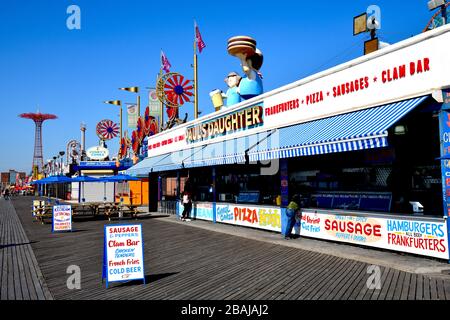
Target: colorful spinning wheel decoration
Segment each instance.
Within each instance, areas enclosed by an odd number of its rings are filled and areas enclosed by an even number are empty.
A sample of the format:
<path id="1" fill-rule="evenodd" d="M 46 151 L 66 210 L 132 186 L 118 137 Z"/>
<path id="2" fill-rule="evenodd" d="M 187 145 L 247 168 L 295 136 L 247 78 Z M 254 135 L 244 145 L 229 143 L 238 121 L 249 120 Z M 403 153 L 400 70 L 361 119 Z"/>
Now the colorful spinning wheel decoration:
<path id="1" fill-rule="evenodd" d="M 96 127 L 96 132 L 99 138 L 104 141 L 113 139 L 119 135 L 119 128 L 117 124 L 110 120 L 105 119 L 99 122 Z"/>
<path id="2" fill-rule="evenodd" d="M 185 79 L 181 74 L 177 73 L 170 72 L 163 75 L 158 79 L 156 88 L 158 99 L 163 103 L 169 107 L 176 108 L 181 107 L 185 102 L 190 102 L 190 98 L 194 95 L 192 92 L 194 86 L 190 84 L 191 80 Z"/>
<path id="3" fill-rule="evenodd" d="M 121 160 L 127 157 L 128 150 L 131 144 L 131 142 L 127 135 L 129 134 L 126 132 L 125 131 L 125 135 L 122 137 L 120 146 L 119 155 L 119 159 Z"/>

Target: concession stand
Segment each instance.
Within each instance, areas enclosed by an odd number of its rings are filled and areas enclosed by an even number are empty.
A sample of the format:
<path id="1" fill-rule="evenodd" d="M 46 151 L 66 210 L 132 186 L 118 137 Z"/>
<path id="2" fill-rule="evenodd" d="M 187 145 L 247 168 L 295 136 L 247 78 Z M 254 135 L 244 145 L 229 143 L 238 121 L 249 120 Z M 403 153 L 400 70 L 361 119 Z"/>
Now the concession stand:
<path id="1" fill-rule="evenodd" d="M 149 210 L 154 211 L 169 207 L 178 213 L 183 210 L 178 200 L 182 191 L 192 193 L 194 204 L 191 216 L 198 219 L 280 232 L 284 223 L 283 214 L 292 196 L 299 193 L 302 200 L 302 212 L 294 231 L 302 236 L 380 248 L 449 260 L 447 219 L 450 213 L 450 45 L 450 24 L 427 32 L 224 109 L 180 125 L 148 138 L 148 157 L 128 170 L 127 174 L 149 177 Z"/>

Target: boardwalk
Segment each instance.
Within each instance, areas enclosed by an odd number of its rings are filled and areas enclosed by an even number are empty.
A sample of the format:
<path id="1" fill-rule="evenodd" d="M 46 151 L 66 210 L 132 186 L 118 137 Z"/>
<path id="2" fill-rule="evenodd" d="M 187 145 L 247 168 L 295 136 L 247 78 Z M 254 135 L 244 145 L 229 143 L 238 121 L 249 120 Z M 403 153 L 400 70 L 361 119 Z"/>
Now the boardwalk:
<path id="1" fill-rule="evenodd" d="M 410 273 L 387 267 L 379 267 L 381 272 L 381 288 L 377 290 L 367 288 L 369 264 L 357 261 L 256 240 L 200 229 L 192 226 L 195 222 L 185 223 L 175 222 L 172 217 L 139 219 L 143 226 L 146 277 L 147 285 L 137 282 L 114 284 L 107 290 L 101 280 L 103 226 L 111 222 L 100 220 L 79 220 L 74 222 L 74 233 L 51 234 L 51 224 L 43 225 L 33 222 L 30 216 L 30 198 L 18 198 L 12 201 L 29 238 L 46 283 L 55 299 L 114 299 L 215 300 L 379 300 L 450 300 L 450 279 Z M 81 290 L 68 290 L 66 283 L 68 276 L 66 270 L 71 264 L 81 267 Z M 15 277 L 7 272 L 2 277 Z M 2 248 L 4 256 L 7 248 Z M 11 295 L 4 298 L 15 298 Z"/>
<path id="2" fill-rule="evenodd" d="M 1 300 L 42 300 L 53 299 L 44 282 L 41 272 L 35 257 L 29 240 L 18 218 L 15 210 L 10 201 L 6 201 L 2 198 L 0 201 L 0 288 L 1 286 L 0 296 Z"/>

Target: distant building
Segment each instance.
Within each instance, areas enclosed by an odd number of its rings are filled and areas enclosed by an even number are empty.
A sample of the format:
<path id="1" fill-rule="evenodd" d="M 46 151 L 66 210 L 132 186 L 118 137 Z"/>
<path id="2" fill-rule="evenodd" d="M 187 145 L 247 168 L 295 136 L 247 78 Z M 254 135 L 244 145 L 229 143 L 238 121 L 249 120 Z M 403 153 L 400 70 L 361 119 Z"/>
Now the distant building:
<path id="1" fill-rule="evenodd" d="M 17 180 L 24 182 L 27 176 L 25 172 L 18 172 L 15 170 L 9 170 L 9 172 L 2 172 L 1 175 L 1 186 L 4 187 L 8 185 L 15 185 Z"/>
<path id="2" fill-rule="evenodd" d="M 9 184 L 9 172 L 2 172 L 1 175 L 1 185 L 3 186 L 7 186 L 5 185 Z"/>

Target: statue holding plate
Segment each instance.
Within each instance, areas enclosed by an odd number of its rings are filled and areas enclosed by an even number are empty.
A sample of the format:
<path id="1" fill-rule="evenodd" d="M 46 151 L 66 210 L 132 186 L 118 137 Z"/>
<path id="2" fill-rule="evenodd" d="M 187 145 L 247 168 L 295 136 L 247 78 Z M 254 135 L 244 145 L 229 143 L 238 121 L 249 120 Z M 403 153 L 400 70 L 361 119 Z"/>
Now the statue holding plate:
<path id="1" fill-rule="evenodd" d="M 259 71 L 263 63 L 263 56 L 261 51 L 256 46 L 256 40 L 247 36 L 237 36 L 229 39 L 227 49 L 229 54 L 238 58 L 241 62 L 242 69 L 244 73 L 243 77 L 239 76 L 236 72 L 229 73 L 225 80 L 229 88 L 225 95 L 221 90 L 216 90 L 210 93 L 211 98 L 217 112 L 223 105 L 223 99 L 226 99 L 226 106 L 229 107 L 246 100 L 250 99 L 263 93 L 262 77 Z"/>

